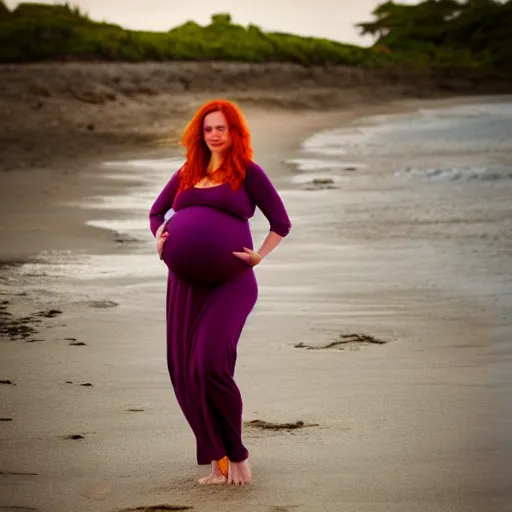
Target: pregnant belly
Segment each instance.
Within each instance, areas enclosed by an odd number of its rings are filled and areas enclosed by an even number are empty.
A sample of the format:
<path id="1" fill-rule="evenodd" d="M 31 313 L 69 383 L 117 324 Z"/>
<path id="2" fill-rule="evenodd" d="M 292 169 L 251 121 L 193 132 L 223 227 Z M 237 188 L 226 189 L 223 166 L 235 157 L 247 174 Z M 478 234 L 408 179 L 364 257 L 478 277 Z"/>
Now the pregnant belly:
<path id="1" fill-rule="evenodd" d="M 193 283 L 215 285 L 235 277 L 250 267 L 231 253 L 235 251 L 242 251 L 244 247 L 252 248 L 252 240 L 248 222 L 214 208 L 202 206 L 195 206 L 186 208 L 175 213 L 167 225 L 168 236 L 164 247 L 163 256 L 164 261 L 171 271 L 179 278 Z"/>

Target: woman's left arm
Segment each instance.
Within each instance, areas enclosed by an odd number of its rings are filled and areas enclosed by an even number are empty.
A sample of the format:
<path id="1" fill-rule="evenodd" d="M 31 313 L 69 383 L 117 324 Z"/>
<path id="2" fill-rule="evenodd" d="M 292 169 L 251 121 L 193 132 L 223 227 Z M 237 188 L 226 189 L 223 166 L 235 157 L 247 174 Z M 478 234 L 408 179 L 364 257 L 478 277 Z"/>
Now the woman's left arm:
<path id="1" fill-rule="evenodd" d="M 283 201 L 272 183 L 262 168 L 255 163 L 251 163 L 248 167 L 244 184 L 247 191 L 269 222 L 271 229 L 257 252 L 248 249 L 244 249 L 244 253 L 235 253 L 238 255 L 245 254 L 244 260 L 246 260 L 253 265 L 257 264 L 275 249 L 282 239 L 289 234 L 291 227 L 291 223 Z M 250 259 L 246 257 L 250 255 Z"/>

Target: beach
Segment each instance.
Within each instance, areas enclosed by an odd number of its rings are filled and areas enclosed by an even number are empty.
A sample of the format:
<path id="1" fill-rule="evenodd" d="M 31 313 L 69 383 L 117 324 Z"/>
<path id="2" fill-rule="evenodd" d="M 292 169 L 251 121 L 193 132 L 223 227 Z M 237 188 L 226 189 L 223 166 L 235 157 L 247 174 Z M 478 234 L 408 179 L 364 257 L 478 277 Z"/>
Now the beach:
<path id="1" fill-rule="evenodd" d="M 512 163 L 507 151 L 512 135 L 500 126 L 509 120 L 510 97 L 420 99 L 356 102 L 348 108 L 324 109 L 261 104 L 254 93 L 243 105 L 253 136 L 255 156 L 277 186 L 289 210 L 293 226 L 290 236 L 256 270 L 261 293 L 239 344 L 236 378 L 244 399 L 245 438 L 254 471 L 254 484 L 244 489 L 199 487 L 196 482 L 206 469 L 195 465 L 194 440 L 174 398 L 165 363 L 165 269 L 155 254 L 146 214 L 153 199 L 182 160 L 182 150 L 150 133 L 130 145 L 125 135 L 90 153 L 76 140 L 78 153 L 20 164 L 20 148 L 5 163 L 2 179 L 0 277 L 2 332 L 0 381 L 0 473 L 2 510 L 104 512 L 161 506 L 162 510 L 409 512 L 511 511 L 512 417 L 509 400 L 512 326 L 510 284 Z M 181 97 L 171 122 L 155 131 L 176 134 L 205 93 Z M 262 241 L 268 227 L 260 214 L 251 221 L 255 243 Z M 471 123 L 485 117 L 485 128 Z"/>

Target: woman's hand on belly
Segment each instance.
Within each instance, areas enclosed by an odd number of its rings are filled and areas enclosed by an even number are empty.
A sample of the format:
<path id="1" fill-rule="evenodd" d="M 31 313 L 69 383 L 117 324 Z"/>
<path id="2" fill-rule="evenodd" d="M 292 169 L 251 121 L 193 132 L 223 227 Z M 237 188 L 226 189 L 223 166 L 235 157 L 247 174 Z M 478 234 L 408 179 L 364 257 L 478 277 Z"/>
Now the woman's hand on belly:
<path id="1" fill-rule="evenodd" d="M 163 256 L 163 251 L 166 239 L 167 239 L 168 233 L 164 232 L 165 226 L 166 228 L 166 223 L 163 223 L 158 229 L 155 234 L 156 238 L 156 246 L 157 252 L 161 260 Z"/>
<path id="2" fill-rule="evenodd" d="M 233 252 L 233 256 L 234 255 L 243 261 L 250 266 L 253 267 L 261 262 L 262 258 L 258 253 L 248 248 L 244 247 L 242 252 Z"/>

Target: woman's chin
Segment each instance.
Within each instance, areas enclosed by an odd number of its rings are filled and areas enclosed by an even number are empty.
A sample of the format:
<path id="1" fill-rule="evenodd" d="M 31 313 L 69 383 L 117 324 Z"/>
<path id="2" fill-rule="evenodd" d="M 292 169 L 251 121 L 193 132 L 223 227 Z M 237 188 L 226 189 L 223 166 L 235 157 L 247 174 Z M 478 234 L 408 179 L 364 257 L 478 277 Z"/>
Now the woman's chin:
<path id="1" fill-rule="evenodd" d="M 223 154 L 225 149 L 224 145 L 220 145 L 222 146 L 208 146 L 211 152 L 216 154 L 221 155 Z"/>

